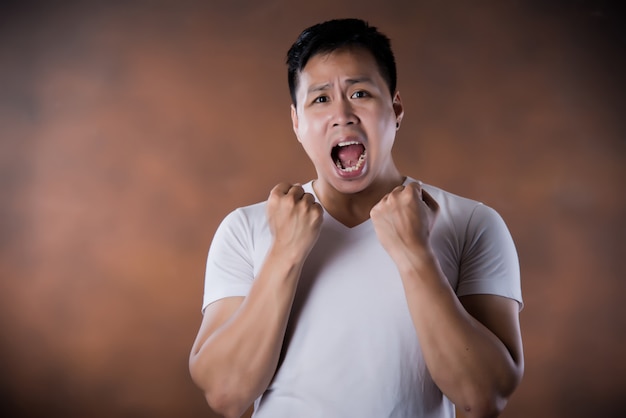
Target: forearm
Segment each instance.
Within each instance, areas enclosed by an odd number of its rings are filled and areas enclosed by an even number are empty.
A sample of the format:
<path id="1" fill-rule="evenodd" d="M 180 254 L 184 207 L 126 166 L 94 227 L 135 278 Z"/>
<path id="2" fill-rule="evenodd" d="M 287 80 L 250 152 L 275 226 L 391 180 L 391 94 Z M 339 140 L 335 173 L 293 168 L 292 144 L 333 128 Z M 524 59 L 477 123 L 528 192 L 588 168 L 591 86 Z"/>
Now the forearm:
<path id="1" fill-rule="evenodd" d="M 266 389 L 276 370 L 290 311 L 303 261 L 294 260 L 274 248 L 269 252 L 265 262 L 248 295 L 230 319 L 214 331 L 196 348 L 192 357 L 192 369 L 195 383 L 203 389 L 212 408 L 227 416 L 239 416 Z"/>
<path id="2" fill-rule="evenodd" d="M 516 387 L 521 377 L 520 366 L 500 339 L 465 310 L 444 276 L 435 257 L 426 251 L 426 254 L 412 254 L 403 258 L 398 262 L 410 311 L 428 369 L 434 381 L 446 395 L 462 410 L 470 417 L 495 416 L 503 408 L 507 398 Z"/>

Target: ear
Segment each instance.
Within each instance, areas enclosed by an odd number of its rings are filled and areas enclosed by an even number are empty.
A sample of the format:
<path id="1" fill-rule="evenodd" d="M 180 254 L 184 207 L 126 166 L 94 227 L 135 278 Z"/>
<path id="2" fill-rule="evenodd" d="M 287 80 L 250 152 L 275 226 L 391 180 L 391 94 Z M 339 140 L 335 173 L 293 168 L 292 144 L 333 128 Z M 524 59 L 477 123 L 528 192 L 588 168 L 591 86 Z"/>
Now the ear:
<path id="1" fill-rule="evenodd" d="M 298 129 L 299 123 L 298 118 L 297 111 L 294 105 L 293 104 L 290 106 L 291 110 L 292 127 L 295 134 L 299 142 L 301 142 L 298 133 Z"/>
<path id="2" fill-rule="evenodd" d="M 396 122 L 399 124 L 403 118 L 404 112 L 403 106 L 399 91 L 396 91 L 395 95 L 393 96 L 393 100 L 392 104 L 396 118 Z"/>

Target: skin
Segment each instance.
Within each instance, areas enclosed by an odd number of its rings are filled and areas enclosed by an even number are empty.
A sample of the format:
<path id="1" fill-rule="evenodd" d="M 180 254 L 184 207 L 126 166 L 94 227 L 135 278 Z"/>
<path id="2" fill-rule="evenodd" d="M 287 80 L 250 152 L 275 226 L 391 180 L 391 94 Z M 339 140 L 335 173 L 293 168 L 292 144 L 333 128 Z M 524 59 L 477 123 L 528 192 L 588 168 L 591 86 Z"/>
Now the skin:
<path id="1" fill-rule="evenodd" d="M 440 389 L 469 417 L 496 417 L 519 383 L 523 373 L 523 355 L 517 301 L 490 295 L 475 295 L 457 298 L 442 272 L 428 239 L 438 212 L 438 204 L 416 183 L 403 187 L 404 178 L 395 167 L 391 154 L 397 128 L 403 116 L 402 101 L 397 91 L 392 96 L 371 54 L 363 49 L 343 49 L 329 54 L 313 56 L 300 74 L 296 97 L 298 103 L 290 108 L 294 132 L 316 169 L 315 191 L 321 203 L 331 216 L 350 227 L 371 219 L 380 242 L 398 266 L 410 311 L 429 372 Z M 275 372 L 290 312 L 303 263 L 318 238 L 323 216 L 322 207 L 298 185 L 281 183 L 272 190 L 268 199 L 267 216 L 273 239 L 269 252 L 248 296 L 222 299 L 208 305 L 190 355 L 190 369 L 193 380 L 204 392 L 209 405 L 225 417 L 239 417 L 267 388 Z M 367 156 L 363 169 L 349 175 L 338 171 L 330 156 L 333 146 L 344 140 L 356 140 L 367 148 Z"/>
<path id="2" fill-rule="evenodd" d="M 393 162 L 391 152 L 397 127 L 403 116 L 402 102 L 398 91 L 391 97 L 387 85 L 370 53 L 360 49 L 334 52 L 330 54 L 313 56 L 300 74 L 297 92 L 297 105 L 290 107 L 294 132 L 316 169 L 317 177 L 314 183 L 316 194 L 329 214 L 348 226 L 352 227 L 368 219 L 370 210 L 381 198 L 405 180 Z M 339 176 L 336 167 L 330 156 L 333 146 L 344 140 L 356 140 L 366 145 L 367 155 L 364 170 L 361 175 L 348 179 Z"/>

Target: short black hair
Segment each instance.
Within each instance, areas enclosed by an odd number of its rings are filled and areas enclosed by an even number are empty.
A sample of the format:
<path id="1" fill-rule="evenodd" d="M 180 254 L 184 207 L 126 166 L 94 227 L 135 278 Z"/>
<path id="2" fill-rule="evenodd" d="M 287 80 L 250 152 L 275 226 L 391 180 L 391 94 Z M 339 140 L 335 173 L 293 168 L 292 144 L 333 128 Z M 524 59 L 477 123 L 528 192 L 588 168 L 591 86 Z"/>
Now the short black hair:
<path id="1" fill-rule="evenodd" d="M 299 74 L 313 55 L 322 54 L 327 54 L 342 48 L 358 47 L 363 48 L 371 53 L 376 61 L 382 76 L 386 81 L 392 97 L 395 92 L 397 79 L 395 58 L 391 48 L 390 39 L 368 23 L 360 19 L 348 18 L 350 19 L 336 19 L 316 24 L 304 30 L 290 48 L 287 54 L 288 76 L 288 81 L 291 98 L 294 105 L 296 104 L 296 94 Z"/>

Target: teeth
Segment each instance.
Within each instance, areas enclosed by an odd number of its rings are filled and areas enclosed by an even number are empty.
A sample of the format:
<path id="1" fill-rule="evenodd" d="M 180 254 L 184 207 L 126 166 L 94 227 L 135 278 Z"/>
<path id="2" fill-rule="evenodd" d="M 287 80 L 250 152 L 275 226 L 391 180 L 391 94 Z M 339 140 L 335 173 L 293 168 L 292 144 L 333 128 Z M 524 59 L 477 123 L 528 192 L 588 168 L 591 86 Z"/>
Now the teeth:
<path id="1" fill-rule="evenodd" d="M 344 142 L 340 142 L 340 143 L 336 145 L 342 147 L 344 146 L 353 145 L 359 145 L 360 143 L 356 141 L 346 141 Z"/>
<path id="2" fill-rule="evenodd" d="M 336 161 L 336 166 L 341 170 L 344 172 L 351 172 L 359 170 L 362 166 L 366 158 L 367 151 L 364 151 L 364 153 L 360 155 L 356 165 L 351 167 L 343 168 L 339 160 Z M 351 142 L 353 143 L 344 143 L 347 145 L 353 144 L 356 142 Z"/>

